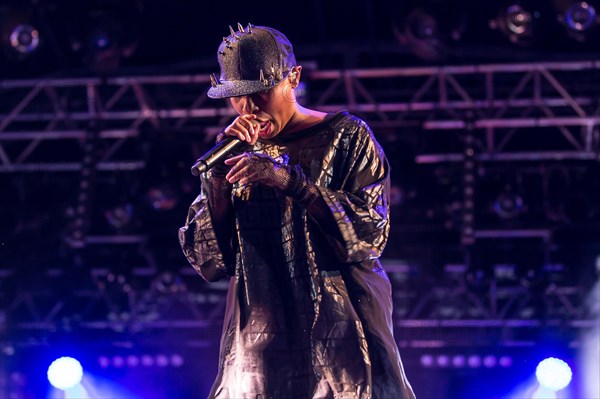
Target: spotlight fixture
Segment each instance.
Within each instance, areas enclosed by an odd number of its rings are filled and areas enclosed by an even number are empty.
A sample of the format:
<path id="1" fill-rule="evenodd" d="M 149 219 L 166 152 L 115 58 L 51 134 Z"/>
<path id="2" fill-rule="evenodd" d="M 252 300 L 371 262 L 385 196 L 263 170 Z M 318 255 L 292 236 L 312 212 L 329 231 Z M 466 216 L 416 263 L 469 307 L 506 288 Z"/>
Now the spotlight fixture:
<path id="1" fill-rule="evenodd" d="M 520 5 L 519 4 L 510 6 L 506 9 L 504 17 L 507 30 L 513 35 L 518 36 L 526 34 L 530 29 L 533 17 L 531 13 Z"/>
<path id="2" fill-rule="evenodd" d="M 466 24 L 464 15 L 458 14 L 455 7 L 441 7 L 439 3 L 431 1 L 423 2 L 415 3 L 402 19 L 401 23 L 393 28 L 395 36 L 400 43 L 408 46 L 413 53 L 422 60 L 434 62 L 445 60 L 450 54 L 452 43 L 461 40 Z"/>
<path id="3" fill-rule="evenodd" d="M 564 27 L 568 36 L 577 41 L 582 42 L 586 40 L 590 32 L 597 26 L 600 21 L 595 8 L 592 4 L 586 1 L 571 1 L 567 2 L 561 2 L 557 5 L 558 13 L 558 20 Z"/>
<path id="4" fill-rule="evenodd" d="M 16 8 L 4 8 L 0 7 L 0 33 L 3 49 L 7 57 L 16 61 L 20 61 L 30 56 L 36 52 L 40 46 L 41 35 L 32 16 L 30 11 L 23 10 Z"/>
<path id="5" fill-rule="evenodd" d="M 115 2 L 111 4 L 80 4 L 71 11 L 74 18 L 78 18 L 70 29 L 70 46 L 73 51 L 81 54 L 83 61 L 91 71 L 100 74 L 112 73 L 120 67 L 124 59 L 132 56 L 137 48 L 138 42 L 138 28 L 141 9 L 137 1 L 129 1 Z"/>
<path id="6" fill-rule="evenodd" d="M 504 355 L 498 356 L 491 354 L 475 354 L 461 353 L 449 354 L 441 353 L 436 355 L 429 353 L 421 354 L 420 361 L 421 366 L 425 368 L 435 368 L 440 369 L 444 368 L 465 369 L 476 369 L 484 367 L 489 369 L 496 368 L 508 368 L 512 366 L 513 360 L 511 356 Z"/>
<path id="7" fill-rule="evenodd" d="M 563 389 L 570 384 L 572 377 L 572 372 L 570 366 L 563 360 L 554 357 L 550 357 L 541 361 L 538 365 L 535 373 L 538 381 L 542 386 L 555 392 Z"/>
<path id="8" fill-rule="evenodd" d="M 494 212 L 502 219 L 506 220 L 515 218 L 524 212 L 524 205 L 522 197 L 517 193 L 507 189 L 499 194 L 493 205 Z"/>
<path id="9" fill-rule="evenodd" d="M 39 45 L 39 34 L 38 30 L 31 25 L 27 24 L 19 24 L 14 28 L 9 37 L 10 43 L 13 49 L 18 52 L 22 54 L 26 54 L 31 53 L 37 49 Z"/>
<path id="10" fill-rule="evenodd" d="M 177 368 L 182 366 L 185 362 L 184 357 L 178 353 L 171 354 L 159 354 L 155 355 L 145 354 L 140 355 L 136 354 L 116 354 L 111 356 L 107 355 L 100 355 L 97 360 L 100 367 L 104 369 L 111 368 L 111 367 L 117 369 L 126 368 L 133 369 L 131 368 L 166 367 L 173 367 Z"/>
<path id="11" fill-rule="evenodd" d="M 134 205 L 128 203 L 118 205 L 113 208 L 105 210 L 104 215 L 107 221 L 112 227 L 118 231 L 121 231 L 126 228 L 131 224 L 134 217 Z"/>
<path id="12" fill-rule="evenodd" d="M 177 193 L 175 189 L 171 184 L 167 183 L 162 183 L 153 186 L 148 189 L 146 193 L 146 200 L 151 206 L 151 207 L 157 211 L 167 211 L 171 210 L 177 206 L 179 199 Z"/>
<path id="13" fill-rule="evenodd" d="M 73 387 L 81 382 L 83 375 L 83 369 L 79 361 L 71 357 L 61 357 L 52 362 L 47 371 L 47 377 L 52 386 L 61 390 L 66 390 Z"/>
<path id="14" fill-rule="evenodd" d="M 489 21 L 490 28 L 499 30 L 502 34 L 506 36 L 511 43 L 521 46 L 527 46 L 532 45 L 536 38 L 535 33 L 536 27 L 540 18 L 540 13 L 519 2 L 508 4 L 501 8 L 496 18 Z"/>
<path id="15" fill-rule="evenodd" d="M 464 154 L 463 165 L 463 187 L 462 210 L 461 237 L 462 244 L 467 246 L 475 243 L 475 222 L 474 203 L 475 181 L 475 140 L 472 130 L 468 130 L 465 138 L 463 156 Z"/>
<path id="16" fill-rule="evenodd" d="M 156 277 L 152 284 L 155 290 L 163 294 L 172 294 L 186 291 L 187 287 L 179 275 L 169 272 L 164 272 Z"/>

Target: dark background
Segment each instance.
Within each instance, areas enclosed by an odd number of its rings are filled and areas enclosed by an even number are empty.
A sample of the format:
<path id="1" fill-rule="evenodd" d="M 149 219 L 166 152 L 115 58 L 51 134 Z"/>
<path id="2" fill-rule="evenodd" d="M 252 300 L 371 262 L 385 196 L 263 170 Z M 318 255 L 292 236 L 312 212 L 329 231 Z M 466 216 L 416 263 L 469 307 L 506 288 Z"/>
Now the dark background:
<path id="1" fill-rule="evenodd" d="M 174 129 L 171 125 L 139 126 L 139 135 L 119 149 L 122 158 L 144 160 L 143 169 L 96 173 L 89 193 L 87 236 L 116 238 L 118 243 L 72 246 L 73 222 L 81 201 L 81 173 L 47 170 L 11 172 L 3 165 L 0 183 L 0 397 L 13 393 L 18 398 L 45 396 L 45 366 L 58 354 L 71 353 L 84 359 L 92 374 L 106 376 L 140 397 L 204 397 L 215 375 L 225 287 L 205 284 L 184 259 L 176 235 L 199 188 L 197 179 L 188 172 L 193 162 L 212 145 L 211 125 Z M 417 156 L 426 153 L 462 153 L 465 131 L 441 132 L 415 128 L 379 128 L 373 120 L 374 131 L 392 165 L 392 232 L 383 258 L 394 285 L 396 334 L 410 378 L 419 398 L 499 398 L 531 374 L 537 360 L 555 349 L 576 364 L 581 332 L 568 323 L 589 317 L 584 301 L 597 279 L 600 244 L 600 185 L 598 160 L 476 162 L 475 211 L 476 228 L 507 232 L 542 229 L 551 231 L 552 239 L 491 237 L 466 246 L 462 239 L 462 162 L 417 163 Z M 98 77 L 182 75 L 218 72 L 216 50 L 229 25 L 267 25 L 283 31 L 294 45 L 297 59 L 306 69 L 335 70 L 598 60 L 600 42 L 595 27 L 584 37 L 573 37 L 557 19 L 564 1 L 519 2 L 524 7 L 533 7 L 534 28 L 530 38 L 514 40 L 489 25 L 506 3 L 499 1 L 397 1 L 368 0 L 284 2 L 220 1 L 38 1 L 0 1 L 0 27 L 3 41 L 0 56 L 0 85 L 11 81 Z M 425 354 L 512 356 L 513 366 L 450 369 L 425 367 L 420 358 Z M 17 10 L 39 29 L 40 45 L 34 53 L 23 56 L 11 51 L 5 40 Z M 99 367 L 98 358 L 148 354 L 182 355 L 183 366 L 155 367 Z M 64 163 L 82 161 L 83 142 L 54 142 L 37 152 L 32 162 Z M 566 145 L 557 131 L 541 127 L 512 141 L 513 150 L 561 149 Z M 487 304 L 492 284 L 507 288 L 501 302 L 508 311 L 499 320 L 480 315 L 471 301 L 474 296 Z M 456 330 L 456 337 L 442 326 L 403 329 L 403 319 L 417 322 L 478 320 L 485 324 Z M 575 287 L 565 298 L 573 303 L 574 313 L 564 313 L 556 296 L 549 302 L 544 292 L 553 287 Z M 20 94 L 0 86 L 0 115 L 6 116 L 21 100 Z M 574 87 L 598 85 L 599 76 L 584 80 L 575 72 L 567 74 Z M 437 24 L 407 17 L 419 6 L 437 18 Z M 510 280 L 499 279 L 495 265 L 508 265 L 515 274 Z M 508 318 L 533 327 L 514 330 L 501 323 Z M 64 97 L 85 108 L 84 96 L 74 91 Z M 424 298 L 435 297 L 437 306 L 425 301 L 418 316 L 414 312 Z M 443 337 L 438 347 L 418 347 L 425 336 L 430 346 Z M 26 144 L 1 141 L 8 151 Z M 484 132 L 477 131 L 476 150 L 481 150 Z M 510 193 L 506 209 L 500 209 L 502 193 Z M 130 236 L 143 237 L 141 243 L 121 241 Z M 596 126 L 593 151 L 598 155 L 598 135 Z M 548 320 L 561 320 L 564 324 L 546 326 Z M 510 346 L 516 342 L 530 342 L 525 348 Z M 170 94 L 157 92 L 155 98 L 168 99 Z M 413 92 L 413 86 L 404 86 L 398 92 Z M 511 203 L 516 192 L 523 204 Z"/>
<path id="2" fill-rule="evenodd" d="M 321 68 L 376 66 L 436 65 L 481 62 L 578 59 L 598 56 L 598 29 L 594 29 L 581 40 L 574 38 L 557 18 L 569 2 L 565 0 L 519 2 L 533 12 L 533 33 L 528 40 L 510 41 L 499 28 L 491 29 L 490 24 L 509 2 L 464 0 L 455 2 L 439 0 L 393 2 L 380 0 L 323 1 L 313 0 L 289 5 L 278 2 L 228 2 L 103 0 L 89 1 L 2 1 L 3 22 L 6 27 L 12 19 L 8 10 L 17 9 L 32 20 L 39 29 L 41 43 L 38 53 L 32 59 L 13 62 L 15 57 L 5 54 L 0 72 L 12 77 L 35 76 L 69 76 L 86 73 L 81 69 L 87 60 L 86 55 L 101 27 L 120 37 L 116 42 L 128 50 L 121 63 L 120 73 L 135 71 L 172 72 L 214 70 L 216 49 L 222 37 L 229 33 L 228 26 L 236 27 L 236 23 L 272 26 L 286 33 L 295 45 L 299 59 L 317 59 Z M 437 19 L 435 25 L 409 18 L 410 13 L 417 8 L 424 10 Z M 414 32 L 413 37 L 436 37 L 436 45 L 413 44 L 406 34 L 407 25 Z"/>

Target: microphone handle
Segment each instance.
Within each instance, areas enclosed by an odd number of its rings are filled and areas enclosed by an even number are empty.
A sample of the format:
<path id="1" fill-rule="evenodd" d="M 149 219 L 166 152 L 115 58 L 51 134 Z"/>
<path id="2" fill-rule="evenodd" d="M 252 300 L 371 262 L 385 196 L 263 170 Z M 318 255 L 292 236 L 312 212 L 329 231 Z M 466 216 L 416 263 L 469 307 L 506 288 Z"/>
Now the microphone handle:
<path id="1" fill-rule="evenodd" d="M 210 150 L 204 155 L 198 159 L 191 169 L 191 173 L 196 177 L 212 168 L 218 162 L 232 151 L 232 150 L 245 142 L 233 137 L 228 137 Z"/>

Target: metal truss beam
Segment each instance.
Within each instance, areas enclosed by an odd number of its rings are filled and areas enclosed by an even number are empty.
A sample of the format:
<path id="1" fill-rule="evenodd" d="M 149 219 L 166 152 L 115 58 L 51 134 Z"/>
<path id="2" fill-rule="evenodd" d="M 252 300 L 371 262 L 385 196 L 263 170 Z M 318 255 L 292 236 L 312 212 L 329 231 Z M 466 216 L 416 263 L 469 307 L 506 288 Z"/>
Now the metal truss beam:
<path id="1" fill-rule="evenodd" d="M 400 135 L 407 131 L 444 131 L 453 132 L 474 129 L 484 137 L 485 149 L 477 155 L 483 160 L 598 160 L 598 127 L 600 123 L 600 103 L 596 97 L 600 86 L 600 61 L 582 61 L 433 67 L 306 71 L 305 78 L 309 92 L 306 104 L 327 111 L 347 110 L 363 117 L 376 128 L 391 130 Z M 137 137 L 141 129 L 149 129 L 210 134 L 235 113 L 227 103 L 208 101 L 206 91 L 211 82 L 208 75 L 134 76 L 103 78 L 9 80 L 0 81 L 0 165 L 24 165 L 46 140 L 79 140 L 92 125 L 99 130 L 101 139 L 114 141 L 113 147 L 118 148 L 124 141 Z M 550 129 L 558 131 L 563 140 L 561 148 L 548 149 L 540 142 L 539 148 L 524 150 L 515 147 L 515 136 L 531 129 Z M 419 163 L 460 161 L 460 154 L 422 154 Z M 7 142 L 26 142 L 25 147 L 9 148 Z M 6 168 L 1 171 L 29 170 L 26 166 Z"/>
<path id="2" fill-rule="evenodd" d="M 214 342 L 221 326 L 228 282 L 205 284 L 191 267 L 171 271 L 161 272 L 152 267 L 139 267 L 125 274 L 106 268 L 92 268 L 73 290 L 69 300 L 62 295 L 57 296 L 46 290 L 31 290 L 19 292 L 5 300 L 2 315 L 6 343 L 20 344 L 20 337 L 28 337 L 36 331 L 67 332 L 77 330 L 82 337 L 99 333 L 109 336 L 144 336 L 145 332 L 160 330 L 178 331 L 181 336 L 190 333 L 207 343 Z M 498 287 L 499 280 L 491 279 L 483 289 L 465 284 L 451 286 L 441 281 L 430 281 L 426 287 L 409 275 L 411 267 L 389 259 L 384 264 L 392 282 L 395 312 L 394 323 L 398 331 L 397 339 L 402 346 L 415 347 L 452 347 L 473 345 L 473 337 L 485 336 L 496 340 L 495 345 L 510 346 L 515 336 L 534 339 L 545 330 L 570 329 L 576 337 L 578 332 L 593 328 L 598 322 L 595 315 L 586 307 L 586 293 L 583 288 L 551 282 L 541 287 L 538 298 L 518 281 Z M 71 279 L 69 272 L 61 269 L 51 269 L 46 272 L 54 285 L 68 284 Z M 8 287 L 17 276 L 16 271 L 0 270 L 0 286 Z M 534 301 L 540 307 L 541 314 L 528 312 Z M 462 316 L 445 312 L 451 306 L 460 309 Z M 403 287 L 403 281 L 414 287 Z"/>

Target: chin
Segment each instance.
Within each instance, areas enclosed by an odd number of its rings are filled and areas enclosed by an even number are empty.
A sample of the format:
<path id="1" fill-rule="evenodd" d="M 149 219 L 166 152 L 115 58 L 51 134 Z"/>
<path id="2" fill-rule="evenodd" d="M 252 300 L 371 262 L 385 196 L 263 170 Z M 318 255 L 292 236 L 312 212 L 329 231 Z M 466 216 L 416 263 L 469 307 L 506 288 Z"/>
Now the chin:
<path id="1" fill-rule="evenodd" d="M 265 132 L 263 133 L 259 133 L 259 137 L 263 139 L 270 139 L 276 136 L 279 132 L 273 128 L 273 125 L 271 124 L 269 129 Z"/>

